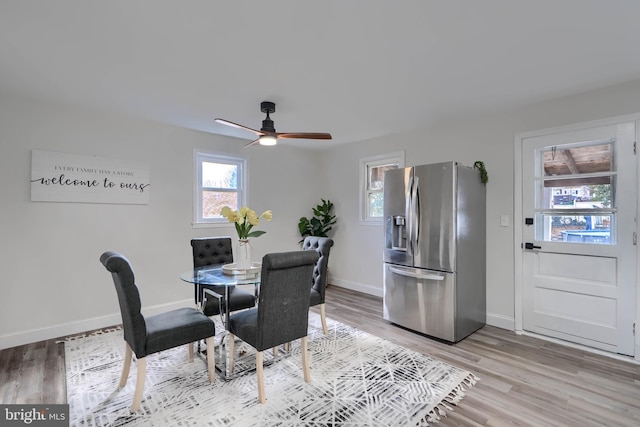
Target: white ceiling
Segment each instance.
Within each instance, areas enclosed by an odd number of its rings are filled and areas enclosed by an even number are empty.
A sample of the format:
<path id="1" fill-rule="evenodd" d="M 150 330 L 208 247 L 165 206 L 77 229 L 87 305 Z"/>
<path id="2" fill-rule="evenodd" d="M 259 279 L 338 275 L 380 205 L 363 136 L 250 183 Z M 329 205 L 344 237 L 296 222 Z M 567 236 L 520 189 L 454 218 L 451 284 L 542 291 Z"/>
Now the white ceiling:
<path id="1" fill-rule="evenodd" d="M 277 131 L 331 132 L 333 142 L 298 140 L 296 144 L 318 148 L 421 128 L 441 120 L 516 107 L 640 78 L 640 0 L 320 0 L 235 0 L 115 0 L 104 1 L 66 0 L 49 1 L 1 0 L 0 5 L 0 92 L 54 100 L 135 116 L 207 132 L 251 139 L 252 133 L 213 123 L 216 116 L 257 129 L 261 127 L 260 101 L 269 100 L 278 104 L 272 117 Z"/>

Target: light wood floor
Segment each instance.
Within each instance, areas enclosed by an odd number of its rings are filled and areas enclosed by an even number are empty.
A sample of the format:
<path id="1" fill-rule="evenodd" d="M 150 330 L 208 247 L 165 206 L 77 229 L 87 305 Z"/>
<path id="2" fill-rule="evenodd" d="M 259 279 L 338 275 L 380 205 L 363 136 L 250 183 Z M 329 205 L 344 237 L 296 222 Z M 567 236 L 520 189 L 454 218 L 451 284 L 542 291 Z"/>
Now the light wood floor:
<path id="1" fill-rule="evenodd" d="M 487 326 L 454 346 L 442 343 L 392 325 L 382 319 L 382 302 L 380 298 L 331 286 L 327 290 L 327 316 L 388 340 L 473 372 L 481 379 L 438 425 L 449 426 L 640 426 L 640 365 L 590 353 L 526 336 L 519 336 L 509 331 Z M 0 403 L 66 403 L 66 396 L 63 344 L 50 340 L 0 351 Z"/>

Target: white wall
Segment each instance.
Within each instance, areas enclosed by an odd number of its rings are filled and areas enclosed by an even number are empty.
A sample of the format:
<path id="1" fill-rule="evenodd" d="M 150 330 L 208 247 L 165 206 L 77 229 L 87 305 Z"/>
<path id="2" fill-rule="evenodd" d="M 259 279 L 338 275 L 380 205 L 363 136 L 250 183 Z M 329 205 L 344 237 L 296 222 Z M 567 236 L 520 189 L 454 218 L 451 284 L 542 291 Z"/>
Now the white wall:
<path id="1" fill-rule="evenodd" d="M 331 255 L 332 283 L 382 296 L 382 257 L 383 235 L 382 227 L 360 225 L 358 215 L 358 168 L 359 158 L 405 150 L 407 166 L 451 160 L 471 165 L 477 160 L 485 161 L 490 179 L 487 187 L 487 319 L 489 324 L 510 329 L 514 329 L 514 237 L 513 233 L 514 193 L 514 134 L 521 132 L 640 112 L 640 80 L 633 82 L 541 104 L 532 105 L 499 114 L 492 114 L 445 123 L 418 131 L 365 141 L 334 149 L 325 154 L 324 162 L 333 172 L 327 176 L 328 194 L 335 203 L 339 220 L 336 242 Z M 510 215 L 511 227 L 500 227 L 500 215 Z"/>
<path id="2" fill-rule="evenodd" d="M 2 294 L 0 301 L 0 348 L 119 323 L 119 312 L 111 278 L 97 259 L 107 249 L 121 251 L 133 261 L 145 306 L 150 312 L 191 303 L 192 289 L 178 279 L 178 274 L 191 266 L 190 238 L 213 235 L 234 235 L 233 228 L 192 229 L 192 168 L 194 147 L 234 155 L 243 154 L 249 158 L 249 204 L 257 210 L 273 209 L 274 221 L 260 225 L 268 233 L 253 242 L 256 258 L 269 251 L 296 250 L 298 217 L 308 216 L 320 197 L 334 201 L 337 220 L 330 263 L 332 282 L 338 285 L 382 296 L 382 227 L 359 225 L 358 159 L 405 149 L 407 165 L 454 160 L 470 165 L 476 160 L 484 160 L 489 171 L 487 221 L 487 296 L 488 324 L 514 329 L 514 245 L 513 226 L 500 228 L 499 215 L 513 216 L 514 133 L 640 112 L 640 80 L 630 83 L 501 113 L 463 119 L 417 131 L 336 147 L 322 153 L 278 145 L 276 149 L 261 147 L 244 150 L 239 140 L 45 102 L 0 96 L 0 194 L 2 202 L 0 222 L 0 263 Z M 152 188 L 149 206 L 30 202 L 30 152 L 32 148 L 115 158 L 128 158 L 149 162 Z"/>
<path id="3" fill-rule="evenodd" d="M 192 304 L 193 286 L 180 281 L 178 275 L 192 266 L 190 239 L 196 237 L 236 234 L 232 227 L 192 229 L 193 153 L 195 148 L 248 157 L 249 171 L 249 206 L 258 211 L 273 209 L 274 217 L 271 222 L 261 222 L 259 228 L 268 232 L 253 242 L 253 256 L 260 259 L 264 253 L 298 249 L 297 221 L 301 215 L 308 216 L 319 195 L 321 167 L 307 151 L 279 145 L 276 150 L 263 147 L 242 148 L 246 141 L 198 132 L 51 103 L 0 96 L 0 195 L 2 202 L 0 222 L 0 278 L 2 293 L 0 300 L 0 348 L 120 323 L 119 310 L 111 276 L 99 262 L 99 255 L 106 250 L 120 251 L 132 261 L 140 287 L 144 306 L 151 312 Z M 134 159 L 148 164 L 150 169 L 151 192 L 149 205 L 132 205 L 30 202 L 31 149 L 47 150 L 120 159 Z"/>

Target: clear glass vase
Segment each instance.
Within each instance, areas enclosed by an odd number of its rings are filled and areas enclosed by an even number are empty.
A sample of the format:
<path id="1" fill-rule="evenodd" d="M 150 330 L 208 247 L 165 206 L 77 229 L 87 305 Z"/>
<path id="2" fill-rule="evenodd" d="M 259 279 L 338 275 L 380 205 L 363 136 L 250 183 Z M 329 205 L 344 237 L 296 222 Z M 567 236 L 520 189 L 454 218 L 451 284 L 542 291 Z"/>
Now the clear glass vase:
<path id="1" fill-rule="evenodd" d="M 251 266 L 251 248 L 249 239 L 239 239 L 236 247 L 235 262 L 237 269 L 249 269 Z"/>

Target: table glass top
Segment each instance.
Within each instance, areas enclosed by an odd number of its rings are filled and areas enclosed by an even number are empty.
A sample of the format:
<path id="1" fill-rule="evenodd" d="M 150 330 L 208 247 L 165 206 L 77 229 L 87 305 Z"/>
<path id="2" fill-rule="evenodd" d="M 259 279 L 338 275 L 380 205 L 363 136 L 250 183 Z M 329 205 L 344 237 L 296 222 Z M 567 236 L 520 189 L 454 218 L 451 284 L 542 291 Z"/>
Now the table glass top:
<path id="1" fill-rule="evenodd" d="M 222 268 L 223 264 L 219 264 L 217 265 L 203 266 L 186 271 L 180 275 L 180 279 L 186 282 L 199 284 L 228 286 L 248 284 L 256 284 L 260 283 L 260 273 L 249 275 L 231 275 L 223 273 Z"/>

